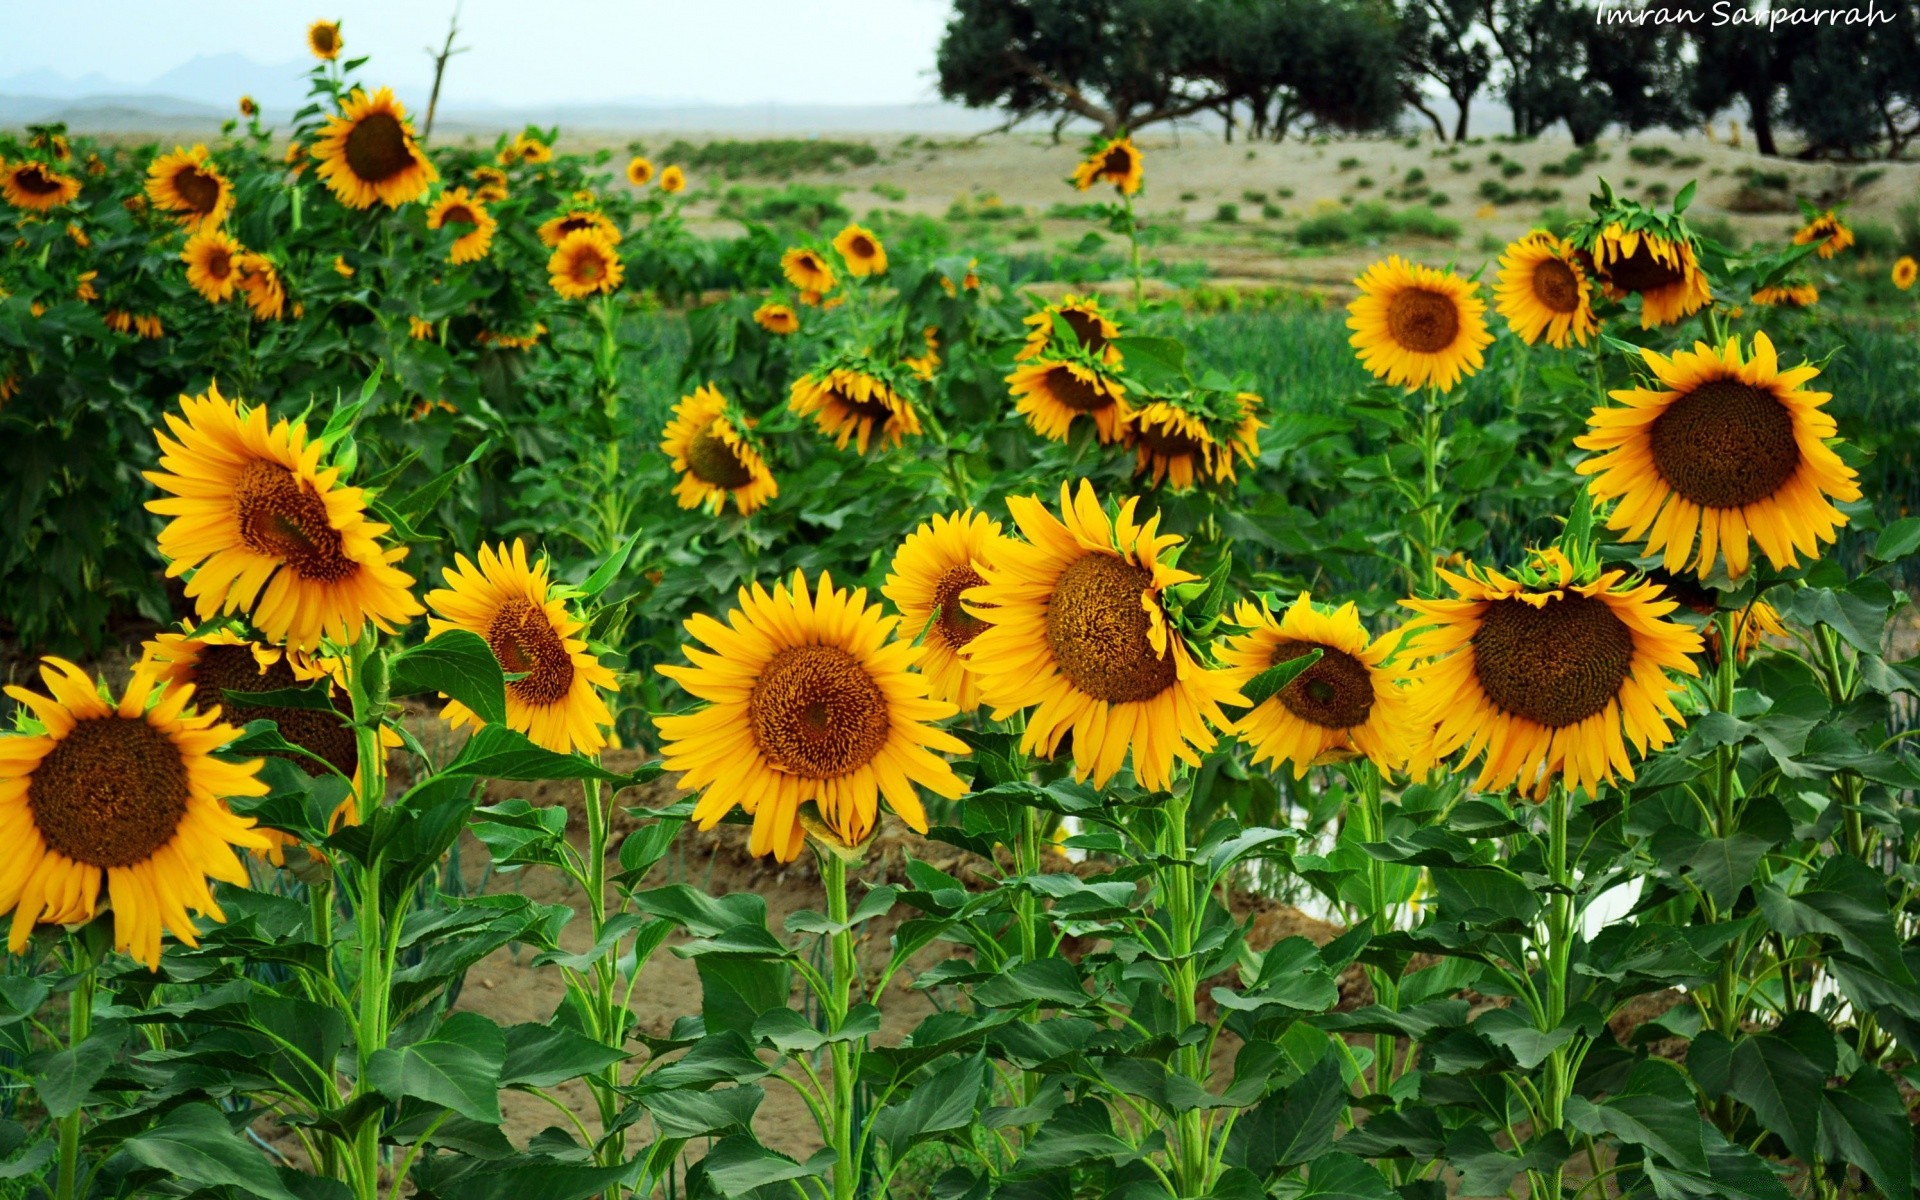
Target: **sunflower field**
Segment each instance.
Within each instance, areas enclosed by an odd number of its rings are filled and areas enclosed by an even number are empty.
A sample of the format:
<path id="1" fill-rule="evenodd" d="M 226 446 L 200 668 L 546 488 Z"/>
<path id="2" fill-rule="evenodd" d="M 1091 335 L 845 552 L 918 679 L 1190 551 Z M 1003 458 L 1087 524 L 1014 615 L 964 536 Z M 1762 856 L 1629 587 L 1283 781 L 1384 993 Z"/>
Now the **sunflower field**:
<path id="1" fill-rule="evenodd" d="M 1736 251 L 1688 224 L 1691 186 L 1658 211 L 1599 188 L 1585 217 L 1527 234 L 1477 274 L 1389 255 L 1361 274 L 1343 318 L 1307 303 L 1250 321 L 1148 293 L 1139 201 L 1154 164 L 1130 138 L 1097 139 L 1063 181 L 1128 249 L 1103 289 L 1031 290 L 1008 258 L 853 222 L 827 238 L 756 223 L 725 243 L 689 231 L 683 164 L 556 153 L 554 129 L 432 149 L 325 20 L 311 26 L 311 103 L 280 131 L 248 101 L 216 146 L 128 146 L 44 127 L 0 137 L 0 630 L 38 661 L 12 668 L 0 753 L 0 1197 L 306 1200 L 736 1198 L 1771 1200 L 1914 1196 L 1920 1068 L 1920 662 L 1906 605 L 1920 547 L 1913 315 L 1866 330 L 1825 319 L 1809 268 L 1854 250 L 1844 213 L 1810 210 L 1799 237 Z M 760 887 L 711 885 L 722 841 L 806 900 L 779 912 Z M 482 1002 L 505 963 L 537 1012 Z M 1920 269 L 1903 257 L 1879 286 L 1907 300 Z"/>

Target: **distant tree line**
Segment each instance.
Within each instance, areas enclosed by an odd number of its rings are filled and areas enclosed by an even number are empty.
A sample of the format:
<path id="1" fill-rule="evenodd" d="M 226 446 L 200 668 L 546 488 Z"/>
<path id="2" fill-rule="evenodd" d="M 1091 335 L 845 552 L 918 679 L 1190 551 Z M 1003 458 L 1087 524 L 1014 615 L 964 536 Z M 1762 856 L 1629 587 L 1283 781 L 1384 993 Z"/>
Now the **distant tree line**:
<path id="1" fill-rule="evenodd" d="M 1533 137 L 1564 121 L 1577 144 L 1589 144 L 1607 129 L 1690 128 L 1725 116 L 1746 117 L 1759 150 L 1777 155 L 1782 130 L 1795 134 L 1802 156 L 1897 156 L 1920 136 L 1920 0 L 1777 0 L 1771 6 L 1737 0 L 1203 0 L 957 0 L 937 54 L 941 94 L 973 107 L 1000 109 L 1012 124 L 1036 118 L 1053 121 L 1055 132 L 1079 117 L 1110 133 L 1208 114 L 1224 120 L 1228 135 L 1278 140 L 1302 131 L 1371 132 L 1392 130 L 1410 110 L 1425 117 L 1440 138 L 1464 139 L 1474 102 L 1495 95 L 1510 107 L 1514 134 Z M 1436 91 L 1453 101 L 1451 129 L 1428 101 Z"/>

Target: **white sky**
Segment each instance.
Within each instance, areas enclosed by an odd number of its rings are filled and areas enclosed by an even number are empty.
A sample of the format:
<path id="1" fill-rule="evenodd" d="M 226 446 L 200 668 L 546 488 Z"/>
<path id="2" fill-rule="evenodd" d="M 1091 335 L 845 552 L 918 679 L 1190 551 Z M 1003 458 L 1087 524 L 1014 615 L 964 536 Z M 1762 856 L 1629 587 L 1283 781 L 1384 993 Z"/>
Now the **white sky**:
<path id="1" fill-rule="evenodd" d="M 445 98 L 455 103 L 558 104 L 643 98 L 721 103 L 894 104 L 934 100 L 932 60 L 951 6 L 944 0 L 463 0 L 459 44 L 471 47 L 450 65 Z M 0 79 L 42 69 L 73 78 L 96 72 L 119 84 L 141 85 L 201 54 L 237 53 L 265 65 L 305 59 L 304 30 L 317 17 L 340 17 L 349 55 L 372 54 L 364 78 L 410 85 L 431 76 L 422 48 L 442 42 L 454 0 L 192 0 L 187 4 L 136 0 L 0 0 Z"/>

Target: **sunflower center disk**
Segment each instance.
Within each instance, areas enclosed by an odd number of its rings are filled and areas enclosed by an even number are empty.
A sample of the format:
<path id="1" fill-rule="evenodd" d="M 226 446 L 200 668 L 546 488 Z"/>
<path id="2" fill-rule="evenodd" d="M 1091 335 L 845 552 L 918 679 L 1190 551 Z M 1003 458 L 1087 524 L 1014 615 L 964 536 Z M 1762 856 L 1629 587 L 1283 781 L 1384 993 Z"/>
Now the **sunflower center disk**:
<path id="1" fill-rule="evenodd" d="M 1101 168 L 1103 174 L 1113 179 L 1123 178 L 1131 171 L 1132 157 L 1125 149 L 1116 149 L 1108 152 L 1103 160 Z"/>
<path id="2" fill-rule="evenodd" d="M 1065 366 L 1055 368 L 1047 377 L 1046 384 L 1048 390 L 1058 403 L 1076 412 L 1091 413 L 1110 407 L 1114 398 L 1106 391 L 1095 386 Z"/>
<path id="3" fill-rule="evenodd" d="M 478 226 L 478 221 L 471 209 L 463 205 L 455 205 L 447 210 L 442 217 L 442 225 L 459 224 L 471 226 Z"/>
<path id="4" fill-rule="evenodd" d="M 1634 641 L 1631 631 L 1603 600 L 1571 594 L 1538 608 L 1517 599 L 1491 602 L 1472 641 L 1475 674 L 1485 694 L 1499 709 L 1551 728 L 1572 725 L 1604 711 L 1617 696 L 1633 665 Z"/>
<path id="5" fill-rule="evenodd" d="M 1165 458 L 1200 457 L 1205 447 L 1201 440 L 1181 431 L 1163 426 L 1145 424 L 1136 427 L 1135 436 L 1150 452 Z"/>
<path id="6" fill-rule="evenodd" d="M 958 648 L 967 644 L 987 627 L 987 623 L 966 612 L 960 598 L 967 589 L 985 584 L 985 580 L 970 565 L 962 564 L 948 568 L 937 581 L 934 591 L 935 628 L 948 648 Z"/>
<path id="7" fill-rule="evenodd" d="M 894 410 L 884 402 L 871 396 L 865 400 L 857 400 L 844 391 L 834 390 L 829 395 L 829 400 L 835 400 L 855 416 L 869 421 L 884 424 L 893 418 Z"/>
<path id="8" fill-rule="evenodd" d="M 1624 292 L 1642 293 L 1668 286 L 1683 279 L 1685 273 L 1655 257 L 1646 239 L 1642 238 L 1631 255 L 1613 262 L 1607 269 L 1607 280 Z"/>
<path id="9" fill-rule="evenodd" d="M 220 184 L 209 174 L 195 167 L 188 167 L 177 173 L 173 181 L 174 190 L 186 204 L 189 210 L 197 214 L 209 214 L 216 208 L 220 194 Z"/>
<path id="10" fill-rule="evenodd" d="M 1118 704 L 1152 699 L 1173 685 L 1178 677 L 1173 655 L 1156 655 L 1149 638 L 1150 620 L 1142 599 L 1153 581 L 1150 572 L 1112 555 L 1094 552 L 1081 557 L 1063 571 L 1047 606 L 1047 641 L 1061 670 L 1079 690 L 1099 700 Z"/>
<path id="11" fill-rule="evenodd" d="M 717 422 L 706 424 L 691 440 L 687 450 L 688 467 L 695 476 L 708 484 L 728 489 L 734 489 L 744 486 L 752 480 L 752 472 L 740 456 L 717 431 Z"/>
<path id="12" fill-rule="evenodd" d="M 777 769 L 811 779 L 839 778 L 868 763 L 887 742 L 890 726 L 885 696 L 859 661 L 846 651 L 836 646 L 810 645 L 784 649 L 770 660 L 748 699 L 748 719 L 756 744 Z"/>
<path id="13" fill-rule="evenodd" d="M 1545 307 L 1558 314 L 1571 314 L 1579 309 L 1579 281 L 1572 268 L 1559 258 L 1550 258 L 1542 261 L 1535 266 L 1532 277 L 1532 289 L 1536 299 Z"/>
<path id="14" fill-rule="evenodd" d="M 38 164 L 33 164 L 15 173 L 14 181 L 17 187 L 30 194 L 43 195 L 55 193 L 60 189 L 46 170 Z"/>
<path id="15" fill-rule="evenodd" d="M 1651 424 L 1650 449 L 1659 474 L 1684 498 L 1709 508 L 1735 508 L 1769 498 L 1794 475 L 1802 460 L 1789 410 L 1771 393 L 1734 380 L 1715 380 L 1698 386 L 1671 405 Z"/>
<path id="16" fill-rule="evenodd" d="M 276 463 L 256 459 L 244 469 L 234 489 L 235 510 L 243 543 L 257 553 L 278 558 L 304 579 L 334 582 L 350 577 L 359 567 L 343 553 L 342 538 L 332 526 L 324 501 L 310 486 L 296 479 L 292 472 Z"/>
<path id="17" fill-rule="evenodd" d="M 533 705 L 552 705 L 566 698 L 572 688 L 574 673 L 572 658 L 542 607 L 518 598 L 504 602 L 488 627 L 486 639 L 506 672 L 527 676 L 508 684 L 508 688 L 522 700 Z"/>
<path id="18" fill-rule="evenodd" d="M 1395 295 L 1389 305 L 1386 316 L 1388 327 L 1395 342 L 1405 349 L 1419 353 L 1437 353 L 1453 345 L 1460 328 L 1459 313 L 1453 300 L 1445 295 L 1419 288 L 1407 288 Z"/>
<path id="19" fill-rule="evenodd" d="M 1109 342 L 1103 333 L 1098 319 L 1086 313 L 1072 309 L 1065 309 L 1059 314 L 1076 335 L 1083 347 L 1090 353 L 1100 353 Z"/>
<path id="20" fill-rule="evenodd" d="M 223 280 L 232 273 L 232 257 L 229 251 L 222 249 L 213 249 L 208 255 L 205 265 L 205 272 L 217 280 Z"/>
<path id="21" fill-rule="evenodd" d="M 854 238 L 851 243 L 851 248 L 855 257 L 862 258 L 869 258 L 874 256 L 876 252 L 874 244 L 866 238 Z"/>
<path id="22" fill-rule="evenodd" d="M 357 746 L 353 733 L 338 718 L 318 710 L 246 704 L 230 700 L 223 692 L 243 693 L 276 691 L 310 686 L 297 679 L 283 658 L 261 672 L 249 646 L 216 645 L 203 648 L 193 671 L 193 682 L 197 685 L 196 704 L 219 704 L 228 723 L 243 725 L 258 720 L 273 720 L 285 740 L 317 755 L 340 772 L 350 776 L 357 765 Z M 314 777 L 326 770 L 308 756 L 281 752 L 273 756 L 286 758 Z M 331 688 L 334 707 L 343 713 L 349 710 L 350 700 L 340 688 Z"/>
<path id="23" fill-rule="evenodd" d="M 79 721 L 34 770 L 27 794 L 34 824 L 49 847 L 72 860 L 101 868 L 125 867 L 144 861 L 172 839 L 186 813 L 190 791 L 187 771 L 177 746 L 143 719 L 111 716 Z"/>
<path id="24" fill-rule="evenodd" d="M 345 139 L 345 159 L 357 178 L 373 183 L 383 182 L 413 165 L 414 159 L 400 121 L 390 113 L 373 112 L 360 119 Z"/>
<path id="25" fill-rule="evenodd" d="M 1320 660 L 1298 676 L 1278 693 L 1278 700 L 1293 714 L 1312 724 L 1329 729 L 1347 729 L 1364 724 L 1370 715 L 1375 699 L 1371 675 L 1367 667 L 1352 655 L 1329 646 L 1295 639 L 1285 639 L 1274 645 L 1269 665 L 1279 665 L 1316 649 L 1323 651 Z"/>

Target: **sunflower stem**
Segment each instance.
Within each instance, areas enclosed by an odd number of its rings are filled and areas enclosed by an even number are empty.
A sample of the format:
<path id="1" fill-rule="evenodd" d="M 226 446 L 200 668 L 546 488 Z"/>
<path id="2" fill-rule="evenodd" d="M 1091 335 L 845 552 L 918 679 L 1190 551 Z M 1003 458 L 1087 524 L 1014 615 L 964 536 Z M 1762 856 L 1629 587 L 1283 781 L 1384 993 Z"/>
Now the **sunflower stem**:
<path id="1" fill-rule="evenodd" d="M 1380 776 L 1370 759 L 1363 758 L 1355 764 L 1352 775 L 1362 802 L 1358 810 L 1360 836 L 1367 841 L 1383 841 L 1385 820 Z M 1369 920 L 1376 936 L 1391 931 L 1394 925 L 1393 915 L 1388 911 L 1385 862 L 1368 854 Z M 1395 1038 L 1390 1033 L 1375 1036 L 1374 1091 L 1384 1094 L 1393 1081 L 1396 1052 Z M 1397 982 L 1382 969 L 1370 966 L 1366 969 L 1378 1003 L 1394 1009 L 1398 1005 Z"/>
<path id="2" fill-rule="evenodd" d="M 599 946 L 607 920 L 606 856 L 610 822 L 599 779 L 583 780 L 583 797 L 588 829 L 586 876 L 592 945 Z M 625 1020 L 618 988 L 618 943 L 593 964 L 592 1020 L 604 1044 L 618 1050 L 625 1049 Z M 604 1137 L 595 1154 L 601 1165 L 615 1165 L 624 1161 L 625 1131 L 606 1133 L 620 1112 L 620 1061 L 616 1061 L 588 1080 L 598 1108 Z M 608 1200 L 618 1200 L 622 1190 L 617 1183 L 606 1193 Z"/>
<path id="3" fill-rule="evenodd" d="M 856 968 L 853 932 L 848 926 L 849 912 L 846 862 L 840 855 L 825 847 L 816 852 L 832 925 L 827 997 L 821 997 L 830 1034 L 839 1034 L 851 1006 L 852 984 Z M 833 1170 L 833 1195 L 836 1200 L 855 1200 L 861 1173 L 854 1128 L 854 1091 L 858 1066 L 853 1045 L 841 1039 L 831 1043 L 831 1106 L 827 1138 L 837 1157 Z"/>
<path id="4" fill-rule="evenodd" d="M 1161 868 L 1158 881 L 1167 919 L 1176 1036 L 1183 1035 L 1197 1023 L 1197 968 L 1193 956 L 1205 904 L 1195 895 L 1193 866 L 1189 859 L 1187 824 L 1194 780 L 1173 791 L 1163 811 L 1162 852 L 1170 862 Z M 1211 1164 L 1202 1110 L 1194 1109 L 1176 1115 L 1172 1167 L 1181 1196 L 1199 1196 L 1209 1190 Z M 1184 1041 L 1175 1052 L 1175 1067 L 1203 1089 L 1207 1082 L 1208 1065 L 1199 1044 Z"/>
<path id="5" fill-rule="evenodd" d="M 85 933 L 68 938 L 76 980 L 68 1006 L 68 1050 L 74 1049 L 86 1041 L 91 1033 L 92 1008 L 96 986 L 94 957 L 84 942 Z M 58 1119 L 57 1171 L 55 1193 L 56 1200 L 80 1200 L 80 1137 L 84 1107 L 77 1104 L 72 1111 Z"/>
<path id="6" fill-rule="evenodd" d="M 1126 230 L 1129 243 L 1129 265 L 1133 288 L 1133 305 L 1136 310 L 1144 306 L 1144 292 L 1142 266 L 1138 227 L 1133 196 L 1123 191 L 1122 196 L 1126 218 Z"/>
<path id="7" fill-rule="evenodd" d="M 1568 864 L 1568 830 L 1571 799 L 1565 786 L 1556 781 L 1549 796 L 1548 871 L 1553 887 L 1549 907 L 1544 964 L 1547 976 L 1546 1008 L 1540 1015 L 1540 1031 L 1549 1034 L 1558 1029 L 1566 1017 L 1574 919 L 1572 888 L 1573 881 Z M 1572 1087 L 1574 1047 L 1570 1041 L 1555 1048 L 1546 1061 L 1542 1092 L 1545 1122 L 1550 1131 L 1564 1128 L 1564 1107 Z M 1563 1195 L 1564 1165 L 1553 1168 L 1542 1195 L 1556 1198 Z"/>
<path id="8" fill-rule="evenodd" d="M 1443 411 L 1437 390 L 1430 386 L 1425 392 L 1419 447 L 1422 463 L 1422 498 L 1419 510 L 1420 542 L 1416 549 L 1420 559 L 1413 576 L 1421 597 L 1432 597 L 1437 590 L 1436 557 L 1442 538 L 1439 487 L 1439 466 L 1443 426 Z"/>
<path id="9" fill-rule="evenodd" d="M 391 966 L 383 924 L 381 885 L 385 858 L 378 854 L 360 871 L 356 913 L 359 969 L 359 1009 L 355 1025 L 357 1054 L 353 1098 L 370 1094 L 374 1090 L 370 1078 L 370 1059 L 387 1044 Z M 348 690 L 352 702 L 358 760 L 359 789 L 356 800 L 360 824 L 372 824 L 386 792 L 386 763 L 379 736 L 387 699 L 386 663 L 377 630 L 369 623 L 349 656 Z M 380 1155 L 379 1116 L 366 1119 L 355 1132 L 355 1165 L 350 1183 L 358 1200 L 378 1200 Z"/>

